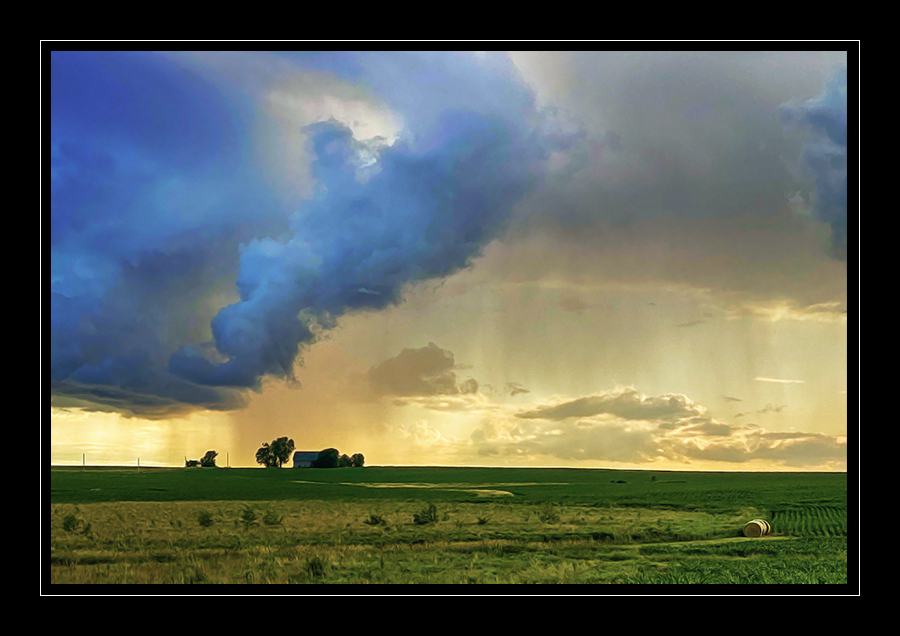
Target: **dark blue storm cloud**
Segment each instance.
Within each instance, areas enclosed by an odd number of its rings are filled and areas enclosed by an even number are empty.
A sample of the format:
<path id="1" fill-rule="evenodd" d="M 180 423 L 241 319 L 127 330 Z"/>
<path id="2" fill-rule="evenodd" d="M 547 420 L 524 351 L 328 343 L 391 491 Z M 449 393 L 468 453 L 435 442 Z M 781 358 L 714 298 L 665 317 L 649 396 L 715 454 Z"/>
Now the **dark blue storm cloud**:
<path id="1" fill-rule="evenodd" d="M 834 253 L 839 258 L 846 259 L 848 226 L 847 155 L 848 132 L 847 127 L 848 96 L 847 91 L 847 69 L 841 67 L 829 81 L 824 92 L 816 98 L 799 103 L 793 101 L 783 105 L 779 111 L 784 126 L 806 129 L 812 133 L 812 138 L 804 143 L 801 157 L 804 167 L 813 176 L 815 183 L 815 209 L 819 219 L 831 225 Z"/>
<path id="2" fill-rule="evenodd" d="M 50 214 L 41 227 L 50 243 L 50 378 L 54 404 L 94 405 L 100 408 L 160 416 L 193 408 L 231 408 L 243 402 L 235 392 L 196 386 L 166 371 L 170 353 L 208 331 L 212 297 L 228 295 L 238 268 L 236 245 L 259 234 L 283 231 L 287 226 L 285 213 L 267 191 L 264 175 L 248 160 L 246 125 L 253 103 L 239 95 L 226 95 L 151 53 L 53 52 L 50 57 Z"/>
<path id="3" fill-rule="evenodd" d="M 404 284 L 446 276 L 469 265 L 488 241 L 500 235 L 513 207 L 542 182 L 551 150 L 564 150 L 575 137 L 557 133 L 535 106 L 533 95 L 504 56 L 390 54 L 340 55 L 331 71 L 347 79 L 366 77 L 366 87 L 402 116 L 406 127 L 394 145 L 363 145 L 344 124 L 332 119 L 309 126 L 316 194 L 299 206 L 279 199 L 253 154 L 252 121 L 261 114 L 257 96 L 215 86 L 166 57 L 143 53 L 53 53 L 51 57 L 51 304 L 51 386 L 54 402 L 149 416 L 164 416 L 199 408 L 231 409 L 241 405 L 243 389 L 258 388 L 265 375 L 288 379 L 301 351 L 347 312 L 380 309 L 401 301 Z M 298 66 L 329 70 L 327 58 L 287 58 Z"/>

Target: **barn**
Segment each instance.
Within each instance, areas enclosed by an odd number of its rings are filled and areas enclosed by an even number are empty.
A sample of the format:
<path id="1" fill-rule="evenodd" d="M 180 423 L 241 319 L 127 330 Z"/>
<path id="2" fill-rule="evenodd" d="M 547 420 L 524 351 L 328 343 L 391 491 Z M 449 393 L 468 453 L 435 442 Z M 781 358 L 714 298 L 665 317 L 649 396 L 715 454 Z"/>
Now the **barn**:
<path id="1" fill-rule="evenodd" d="M 293 468 L 301 468 L 312 467 L 314 461 L 318 460 L 319 452 L 317 451 L 296 451 L 293 455 Z"/>

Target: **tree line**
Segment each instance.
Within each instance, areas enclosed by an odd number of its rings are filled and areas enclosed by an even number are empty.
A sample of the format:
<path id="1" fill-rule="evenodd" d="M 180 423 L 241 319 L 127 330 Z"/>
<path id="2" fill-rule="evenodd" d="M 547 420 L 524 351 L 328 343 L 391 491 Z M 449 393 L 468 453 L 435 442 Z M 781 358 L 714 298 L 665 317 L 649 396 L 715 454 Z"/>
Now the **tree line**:
<path id="1" fill-rule="evenodd" d="M 198 460 L 189 460 L 185 457 L 185 467 L 191 467 L 197 466 L 204 467 L 216 467 L 216 458 L 218 454 L 215 450 L 210 450 L 205 453 L 203 457 Z"/>
<path id="2" fill-rule="evenodd" d="M 289 461 L 295 449 L 294 441 L 286 437 L 280 437 L 270 443 L 263 443 L 256 454 L 256 462 L 264 466 L 279 468 Z M 332 447 L 318 452 L 318 457 L 310 464 L 315 468 L 354 467 L 364 467 L 365 459 L 362 453 L 357 453 L 350 456 L 341 453 Z M 211 450 L 198 460 L 189 460 L 185 458 L 185 467 L 216 467 L 217 451 Z"/>
<path id="3" fill-rule="evenodd" d="M 266 467 L 280 467 L 290 459 L 295 449 L 294 441 L 286 437 L 279 437 L 271 443 L 263 443 L 256 455 L 256 462 Z M 338 450 L 333 448 L 329 448 L 318 452 L 317 458 L 311 462 L 312 467 L 317 468 L 363 467 L 365 462 L 364 454 L 358 453 L 351 456 L 340 454 Z"/>

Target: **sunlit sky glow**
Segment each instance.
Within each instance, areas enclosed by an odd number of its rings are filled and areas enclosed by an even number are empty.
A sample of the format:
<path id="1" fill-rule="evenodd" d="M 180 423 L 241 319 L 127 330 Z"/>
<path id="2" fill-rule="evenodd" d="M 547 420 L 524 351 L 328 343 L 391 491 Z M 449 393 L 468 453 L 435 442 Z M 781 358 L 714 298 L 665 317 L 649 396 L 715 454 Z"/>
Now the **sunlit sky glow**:
<path id="1" fill-rule="evenodd" d="M 48 54 L 50 215 L 40 228 L 50 247 L 50 456 L 58 464 L 178 465 L 216 449 L 220 465 L 253 466 L 260 443 L 289 435 L 299 449 L 364 453 L 368 465 L 556 466 L 714 470 L 846 470 L 848 427 L 847 53 L 842 51 L 728 52 L 53 52 Z"/>

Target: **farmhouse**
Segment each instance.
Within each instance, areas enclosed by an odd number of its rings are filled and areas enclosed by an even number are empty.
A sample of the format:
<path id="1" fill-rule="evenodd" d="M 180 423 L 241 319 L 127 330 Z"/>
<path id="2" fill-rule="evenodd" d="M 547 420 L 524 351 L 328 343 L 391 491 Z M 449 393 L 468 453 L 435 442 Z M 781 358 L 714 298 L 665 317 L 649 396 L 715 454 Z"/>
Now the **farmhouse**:
<path id="1" fill-rule="evenodd" d="M 319 452 L 317 451 L 296 451 L 293 455 L 293 468 L 301 468 L 312 467 L 314 461 L 318 460 Z"/>

